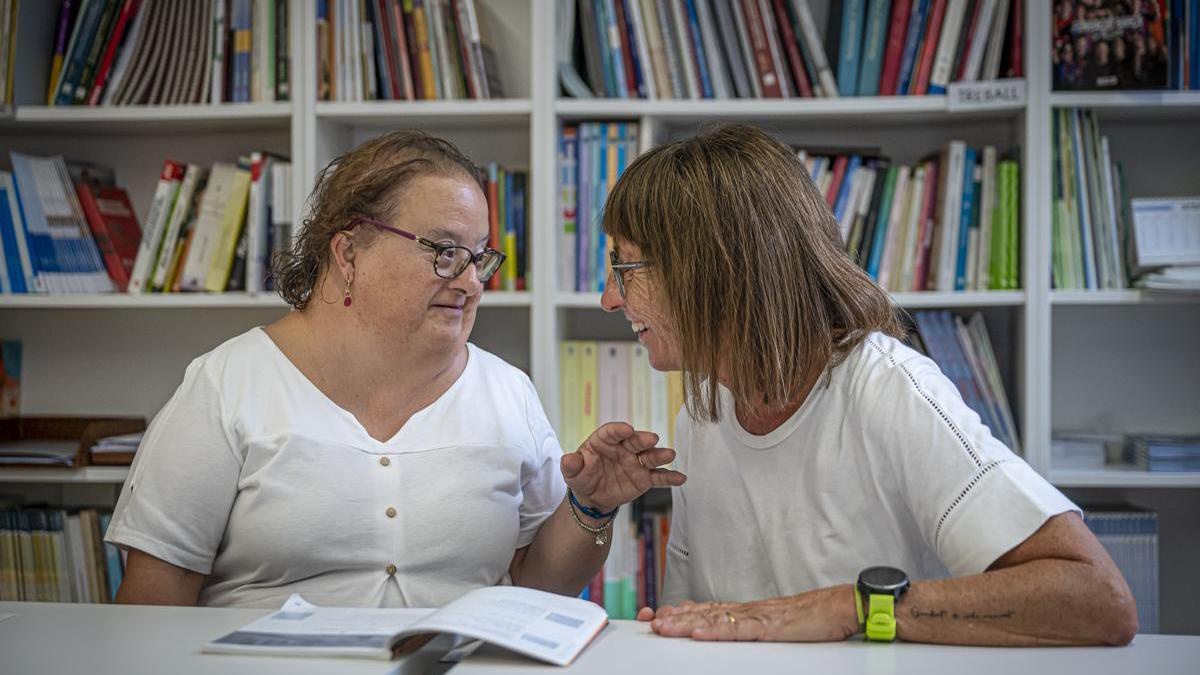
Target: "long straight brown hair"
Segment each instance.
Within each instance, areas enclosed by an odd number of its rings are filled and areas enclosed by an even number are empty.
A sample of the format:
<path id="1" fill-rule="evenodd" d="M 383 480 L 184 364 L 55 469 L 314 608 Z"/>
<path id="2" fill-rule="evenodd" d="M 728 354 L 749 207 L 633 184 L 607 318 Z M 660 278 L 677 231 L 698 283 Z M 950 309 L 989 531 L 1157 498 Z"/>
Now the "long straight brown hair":
<path id="1" fill-rule="evenodd" d="M 683 365 L 686 408 L 693 419 L 716 422 L 722 414 L 718 393 L 718 375 L 723 376 L 739 410 L 782 409 L 795 400 L 807 382 L 827 368 L 834 367 L 871 332 L 879 331 L 898 337 L 904 334 L 890 299 L 845 253 L 834 216 L 791 149 L 750 125 L 723 125 L 649 151 L 631 164 L 609 194 L 602 224 L 607 235 L 638 245 L 677 328 Z"/>

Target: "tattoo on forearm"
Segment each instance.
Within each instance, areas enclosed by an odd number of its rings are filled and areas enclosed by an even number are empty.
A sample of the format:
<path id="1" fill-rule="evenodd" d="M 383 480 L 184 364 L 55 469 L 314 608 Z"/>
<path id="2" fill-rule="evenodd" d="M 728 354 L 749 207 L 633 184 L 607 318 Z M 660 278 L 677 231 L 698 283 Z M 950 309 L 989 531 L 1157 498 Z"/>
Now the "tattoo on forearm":
<path id="1" fill-rule="evenodd" d="M 910 609 L 910 615 L 915 619 L 946 619 L 963 621 L 992 620 L 1010 620 L 1015 617 L 1015 613 L 1012 609 L 999 613 L 979 613 L 975 611 L 967 612 L 954 612 L 946 610 L 921 610 L 915 607 Z"/>

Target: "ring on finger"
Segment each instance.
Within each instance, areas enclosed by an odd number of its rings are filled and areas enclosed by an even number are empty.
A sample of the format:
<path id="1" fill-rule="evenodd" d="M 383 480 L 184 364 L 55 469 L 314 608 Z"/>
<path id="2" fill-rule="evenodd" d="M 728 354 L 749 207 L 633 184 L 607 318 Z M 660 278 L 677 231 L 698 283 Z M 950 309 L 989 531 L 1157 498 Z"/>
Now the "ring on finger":
<path id="1" fill-rule="evenodd" d="M 736 619 L 734 615 L 729 611 L 725 611 L 725 616 L 728 623 L 732 624 L 736 624 Z"/>
<path id="2" fill-rule="evenodd" d="M 639 455 L 636 455 L 639 465 L 644 469 L 649 470 L 650 468 L 644 462 L 641 454 L 637 454 Z"/>

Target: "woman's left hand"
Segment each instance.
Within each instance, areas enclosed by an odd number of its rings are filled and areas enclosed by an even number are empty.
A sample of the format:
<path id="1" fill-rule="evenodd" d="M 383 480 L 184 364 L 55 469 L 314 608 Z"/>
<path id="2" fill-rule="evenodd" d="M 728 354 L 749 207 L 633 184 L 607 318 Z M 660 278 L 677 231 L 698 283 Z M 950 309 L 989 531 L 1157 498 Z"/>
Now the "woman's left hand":
<path id="1" fill-rule="evenodd" d="M 773 641 L 820 642 L 845 640 L 857 632 L 857 618 L 853 603 L 853 589 L 849 584 L 816 590 L 798 595 L 743 603 L 708 602 L 704 603 L 685 602 L 677 606 L 664 606 L 655 611 L 644 607 L 636 617 L 641 621 L 651 621 L 651 628 L 657 634 L 668 637 L 690 637 L 697 640 L 724 641 Z"/>
<path id="2" fill-rule="evenodd" d="M 687 478 L 679 472 L 657 468 L 674 460 L 676 452 L 669 448 L 657 448 L 659 436 L 651 432 L 637 431 L 627 423 L 608 423 L 601 426 L 587 438 L 577 452 L 564 454 L 561 461 L 562 474 L 568 486 L 580 502 L 587 506 L 607 512 L 640 496 L 653 485 L 668 486 L 682 485 Z"/>

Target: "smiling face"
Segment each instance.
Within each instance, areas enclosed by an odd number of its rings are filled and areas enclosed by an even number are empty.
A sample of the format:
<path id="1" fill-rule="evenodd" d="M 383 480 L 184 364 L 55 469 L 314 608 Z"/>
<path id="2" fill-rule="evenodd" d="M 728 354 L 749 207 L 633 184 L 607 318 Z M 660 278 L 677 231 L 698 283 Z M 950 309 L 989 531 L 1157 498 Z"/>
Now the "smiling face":
<path id="1" fill-rule="evenodd" d="M 602 307 L 609 312 L 622 311 L 638 339 L 647 349 L 651 366 L 660 371 L 674 371 L 683 369 L 679 341 L 674 323 L 665 304 L 665 295 L 658 290 L 655 274 L 652 267 L 638 269 L 623 271 L 626 296 L 622 298 L 611 272 L 601 299 Z M 631 262 L 644 260 L 641 250 L 635 244 L 616 240 L 613 246 L 621 262 Z"/>
<path id="2" fill-rule="evenodd" d="M 435 274 L 433 263 L 435 252 L 428 247 L 394 233 L 379 229 L 370 244 L 357 250 L 354 256 L 353 305 L 370 330 L 412 348 L 435 351 L 460 349 L 466 342 L 472 329 L 483 288 L 472 263 L 456 279 L 445 279 Z M 397 196 L 395 212 L 384 222 L 436 243 L 464 246 L 477 253 L 485 247 L 488 234 L 488 209 L 485 197 L 477 185 L 468 177 L 427 175 L 413 178 Z M 373 226 L 361 223 L 356 230 Z"/>

